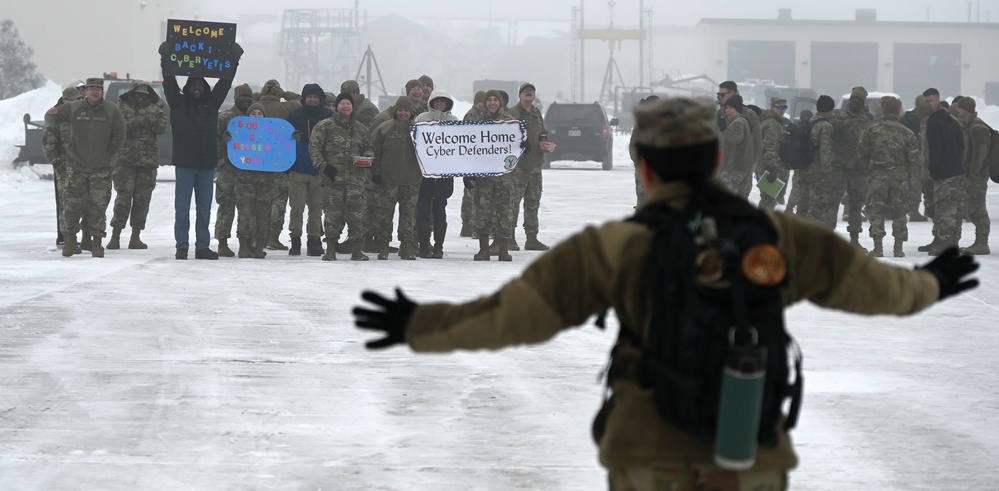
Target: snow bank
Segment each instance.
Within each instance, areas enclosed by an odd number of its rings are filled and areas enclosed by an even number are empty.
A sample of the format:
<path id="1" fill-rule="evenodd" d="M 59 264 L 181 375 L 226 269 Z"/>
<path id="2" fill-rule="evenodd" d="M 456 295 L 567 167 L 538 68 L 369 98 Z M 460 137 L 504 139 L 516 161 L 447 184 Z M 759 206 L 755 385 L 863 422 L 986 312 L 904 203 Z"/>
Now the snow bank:
<path id="1" fill-rule="evenodd" d="M 10 180 L 13 167 L 12 162 L 17 157 L 18 149 L 15 145 L 20 145 L 24 143 L 24 128 L 23 117 L 26 113 L 30 114 L 32 120 L 39 120 L 43 119 L 45 111 L 52 107 L 61 95 L 62 90 L 61 86 L 49 80 L 43 87 L 8 99 L 0 100 L 0 183 Z M 25 175 L 35 176 L 29 170 Z M 16 174 L 22 174 L 19 170 Z"/>

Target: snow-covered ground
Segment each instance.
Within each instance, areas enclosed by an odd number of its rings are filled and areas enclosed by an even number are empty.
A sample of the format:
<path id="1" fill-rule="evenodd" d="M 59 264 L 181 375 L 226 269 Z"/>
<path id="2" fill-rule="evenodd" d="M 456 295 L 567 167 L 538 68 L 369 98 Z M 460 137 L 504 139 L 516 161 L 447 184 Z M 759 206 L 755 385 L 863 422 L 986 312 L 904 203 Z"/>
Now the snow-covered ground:
<path id="1" fill-rule="evenodd" d="M 458 237 L 458 199 L 453 199 L 444 260 L 333 262 L 272 252 L 266 260 L 175 261 L 172 234 L 173 182 L 161 180 L 153 196 L 144 251 L 109 251 L 102 261 L 85 255 L 63 258 L 56 249 L 52 182 L 9 167 L 9 148 L 20 141 L 20 112 L 39 114 L 59 96 L 54 85 L 1 104 L 0 135 L 0 363 L 0 489 L 56 489 L 593 490 L 607 486 L 590 438 L 590 422 L 599 405 L 603 388 L 596 382 L 616 335 L 616 324 L 603 332 L 588 324 L 541 345 L 494 352 L 416 355 L 402 348 L 370 353 L 362 346 L 368 335 L 355 329 L 349 312 L 364 288 L 386 291 L 399 284 L 417 301 L 473 299 L 517 274 L 540 253 L 515 251 L 513 263 L 471 261 L 477 243 Z M 789 310 L 788 321 L 805 354 L 805 400 L 795 440 L 802 463 L 791 475 L 792 489 L 821 490 L 864 489 L 995 489 L 999 471 L 999 386 L 994 369 L 999 358 L 997 258 L 982 256 L 981 287 L 910 318 L 853 316 L 801 304 Z M 557 162 L 546 175 L 541 209 L 542 240 L 556 242 L 583 226 L 630 214 L 635 196 L 626 137 L 616 138 L 614 171 L 600 171 L 598 163 Z M 930 223 L 914 223 L 904 259 L 883 259 L 907 268 L 929 260 L 915 248 L 931 240 Z M 999 194 L 989 191 L 991 215 L 999 217 Z M 972 225 L 964 225 L 965 243 L 975 237 Z"/>

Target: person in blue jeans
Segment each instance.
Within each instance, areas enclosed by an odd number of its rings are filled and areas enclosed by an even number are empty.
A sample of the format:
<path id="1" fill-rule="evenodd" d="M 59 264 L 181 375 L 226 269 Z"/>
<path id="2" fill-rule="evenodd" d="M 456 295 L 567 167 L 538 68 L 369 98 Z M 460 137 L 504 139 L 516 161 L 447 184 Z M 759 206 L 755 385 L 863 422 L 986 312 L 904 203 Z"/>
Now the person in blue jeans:
<path id="1" fill-rule="evenodd" d="M 175 76 L 167 74 L 171 46 L 165 41 L 159 48 L 164 75 L 163 87 L 170 110 L 170 121 L 173 134 L 173 162 L 176 173 L 175 202 L 175 220 L 176 260 L 188 259 L 190 222 L 190 209 L 192 193 L 195 199 L 196 225 L 195 258 L 215 260 L 220 256 L 209 248 L 211 236 L 209 226 L 217 159 L 217 136 L 218 113 L 232 84 L 232 78 L 220 78 L 213 89 L 203 77 L 188 77 L 182 92 Z M 231 51 L 237 65 L 243 51 L 238 43 L 234 43 Z"/>

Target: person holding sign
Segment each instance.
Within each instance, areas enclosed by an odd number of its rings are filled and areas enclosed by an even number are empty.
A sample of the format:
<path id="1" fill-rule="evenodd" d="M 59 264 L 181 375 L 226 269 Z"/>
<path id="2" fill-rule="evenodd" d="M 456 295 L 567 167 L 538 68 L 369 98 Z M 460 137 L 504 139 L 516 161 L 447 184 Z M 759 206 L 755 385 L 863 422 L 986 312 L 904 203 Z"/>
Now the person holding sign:
<path id="1" fill-rule="evenodd" d="M 264 259 L 267 254 L 264 249 L 268 242 L 272 213 L 272 205 L 276 192 L 275 179 L 283 173 L 276 173 L 236 168 L 236 183 L 235 192 L 238 215 L 237 222 L 237 237 L 239 241 L 238 257 Z M 246 114 L 251 118 L 263 118 L 267 116 L 263 105 L 258 102 L 249 106 Z M 226 131 L 226 142 L 231 138 Z"/>
<path id="2" fill-rule="evenodd" d="M 420 186 L 420 195 L 417 204 L 417 229 L 419 237 L 420 253 L 420 258 L 431 258 L 440 259 L 444 256 L 442 249 L 447 230 L 446 211 L 447 200 L 453 193 L 454 181 L 451 177 L 435 178 L 425 178 Z M 414 122 L 440 121 L 454 121 L 459 119 L 450 112 L 454 105 L 453 100 L 450 95 L 440 89 L 431 94 L 429 102 L 429 110 L 417 116 Z M 431 217 L 433 220 L 434 245 L 431 252 L 429 244 Z"/>
<path id="3" fill-rule="evenodd" d="M 321 121 L 314 128 L 310 140 L 309 153 L 314 166 L 323 174 L 325 229 L 328 246 L 322 260 L 327 261 L 336 260 L 336 244 L 346 224 L 348 228 L 348 239 L 351 244 L 351 260 L 366 262 L 369 258 L 362 252 L 363 221 L 366 204 L 366 192 L 370 178 L 370 165 L 374 152 L 369 143 L 369 127 L 352 119 L 353 104 L 350 94 L 340 93 L 335 100 L 337 111 L 333 117 Z"/>
<path id="4" fill-rule="evenodd" d="M 512 261 L 512 257 L 509 253 L 509 238 L 512 237 L 514 227 L 512 194 L 515 176 L 511 173 L 498 176 L 475 178 L 473 195 L 474 199 L 474 223 L 480 249 L 472 258 L 476 261 L 489 261 L 490 256 L 489 234 L 493 234 L 496 253 L 500 261 Z M 501 97 L 497 90 L 491 90 L 485 93 L 485 105 L 483 111 L 465 116 L 470 120 L 489 121 L 510 120 L 515 119 L 502 109 Z M 470 187 L 470 178 L 466 178 L 466 188 Z"/>
<path id="5" fill-rule="evenodd" d="M 231 49 L 233 59 L 228 62 L 233 65 L 232 72 L 223 74 L 213 89 L 202 76 L 189 76 L 182 92 L 175 74 L 175 63 L 170 59 L 174 48 L 169 42 L 163 42 L 159 49 L 164 76 L 163 87 L 170 110 L 170 121 L 173 134 L 173 163 L 176 171 L 174 232 L 176 243 L 176 259 L 185 261 L 188 257 L 191 199 L 194 194 L 196 213 L 196 226 L 195 259 L 218 260 L 218 254 L 209 248 L 211 236 L 209 229 L 215 172 L 217 163 L 217 127 L 219 111 L 232 84 L 235 68 L 243 52 L 238 43 L 233 43 Z"/>
<path id="6" fill-rule="evenodd" d="M 399 206 L 399 234 L 401 242 L 399 254 L 402 259 L 413 260 L 416 255 L 415 216 L 422 178 L 421 170 L 410 133 L 414 112 L 412 101 L 408 96 L 402 96 L 395 102 L 395 118 L 378 126 L 372 133 L 371 139 L 375 154 L 372 170 L 372 178 L 377 191 L 370 196 L 368 206 L 371 221 L 366 221 L 375 239 L 379 260 L 388 259 L 394 211 L 397 202 Z"/>

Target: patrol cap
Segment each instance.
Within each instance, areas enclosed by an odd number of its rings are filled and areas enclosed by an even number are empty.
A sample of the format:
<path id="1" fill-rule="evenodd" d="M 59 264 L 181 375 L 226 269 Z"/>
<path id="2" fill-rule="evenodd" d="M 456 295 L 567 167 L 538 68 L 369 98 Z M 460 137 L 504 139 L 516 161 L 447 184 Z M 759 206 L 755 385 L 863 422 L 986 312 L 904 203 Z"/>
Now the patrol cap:
<path id="1" fill-rule="evenodd" d="M 787 106 L 787 100 L 783 98 L 773 97 L 770 99 L 770 103 L 772 107 Z"/>
<path id="2" fill-rule="evenodd" d="M 896 118 L 900 116 L 901 112 L 901 101 L 893 96 L 883 96 L 881 99 L 881 108 L 882 114 L 895 117 Z"/>
<path id="3" fill-rule="evenodd" d="M 148 95 L 152 93 L 149 87 L 146 83 L 143 83 L 139 85 L 134 89 L 134 92 L 141 93 Z"/>
<path id="4" fill-rule="evenodd" d="M 865 88 L 861 86 L 856 87 L 852 88 L 850 98 L 856 97 L 862 99 L 860 100 L 866 101 L 868 96 L 868 92 Z"/>
<path id="5" fill-rule="evenodd" d="M 342 83 L 340 87 L 340 91 L 347 93 L 352 93 L 359 90 L 359 84 L 354 80 L 347 80 Z"/>
<path id="6" fill-rule="evenodd" d="M 66 87 L 62 92 L 62 98 L 70 100 L 77 100 L 82 97 L 78 91 L 75 87 Z"/>
<path id="7" fill-rule="evenodd" d="M 85 87 L 89 88 L 91 87 L 95 87 L 103 89 L 104 87 L 104 78 L 99 78 L 93 77 L 95 78 L 87 78 L 86 81 Z"/>
<path id="8" fill-rule="evenodd" d="M 718 130 L 715 118 L 715 104 L 711 100 L 699 98 L 671 97 L 635 106 L 634 144 L 653 149 L 665 149 L 706 143 L 718 140 Z"/>
<path id="9" fill-rule="evenodd" d="M 528 82 L 523 84 L 519 87 L 519 89 L 518 93 L 522 93 L 526 90 L 532 90 L 536 91 L 537 90 L 534 84 Z"/>

